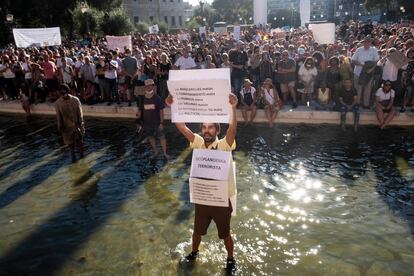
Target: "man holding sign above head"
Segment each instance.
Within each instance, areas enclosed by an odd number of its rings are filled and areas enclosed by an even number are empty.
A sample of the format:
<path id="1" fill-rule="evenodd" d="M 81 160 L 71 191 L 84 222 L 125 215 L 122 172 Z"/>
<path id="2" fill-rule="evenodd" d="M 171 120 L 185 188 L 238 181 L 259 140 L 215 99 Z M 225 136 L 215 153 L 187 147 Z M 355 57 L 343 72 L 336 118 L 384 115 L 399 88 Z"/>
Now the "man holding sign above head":
<path id="1" fill-rule="evenodd" d="M 233 164 L 231 164 L 228 173 L 225 183 L 228 196 L 226 197 L 224 207 L 216 206 L 211 202 L 207 205 L 195 203 L 195 212 L 194 231 L 192 237 L 192 252 L 180 261 L 185 264 L 193 262 L 198 257 L 198 251 L 202 236 L 206 234 L 212 219 L 216 223 L 219 238 L 224 240 L 225 247 L 227 251 L 227 259 L 226 270 L 230 272 L 235 270 L 235 261 L 233 257 L 233 253 L 234 243 L 230 233 L 230 223 L 233 207 L 229 199 L 234 197 L 236 193 L 233 168 Z M 220 133 L 220 124 L 216 123 L 201 123 L 201 131 L 202 135 L 195 134 L 187 127 L 185 123 L 176 122 L 176 127 L 187 139 L 190 143 L 191 148 L 195 149 L 214 150 L 225 152 L 230 152 L 235 149 L 235 140 L 237 125 L 236 112 L 236 108 L 238 101 L 236 95 L 229 93 L 229 102 L 232 112 L 231 120 L 225 137 L 221 139 L 217 138 Z M 173 98 L 170 94 L 165 101 L 168 106 L 173 105 Z M 232 163 L 230 154 L 229 162 Z M 197 158 L 207 160 L 208 158 Z M 203 180 L 208 183 L 209 180 Z M 214 181 L 209 182 L 214 184 Z M 206 194 L 209 191 L 205 190 Z"/>

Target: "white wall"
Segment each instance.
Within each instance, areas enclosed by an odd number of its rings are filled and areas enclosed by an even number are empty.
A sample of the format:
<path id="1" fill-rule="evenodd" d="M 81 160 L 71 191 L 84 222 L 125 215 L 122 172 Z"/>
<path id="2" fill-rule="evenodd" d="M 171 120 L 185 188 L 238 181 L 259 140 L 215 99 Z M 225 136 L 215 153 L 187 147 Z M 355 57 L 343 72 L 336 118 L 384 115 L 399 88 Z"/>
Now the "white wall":
<path id="1" fill-rule="evenodd" d="M 263 25 L 267 24 L 267 0 L 254 0 L 253 6 L 254 12 L 254 24 L 257 25 L 261 24 Z"/>

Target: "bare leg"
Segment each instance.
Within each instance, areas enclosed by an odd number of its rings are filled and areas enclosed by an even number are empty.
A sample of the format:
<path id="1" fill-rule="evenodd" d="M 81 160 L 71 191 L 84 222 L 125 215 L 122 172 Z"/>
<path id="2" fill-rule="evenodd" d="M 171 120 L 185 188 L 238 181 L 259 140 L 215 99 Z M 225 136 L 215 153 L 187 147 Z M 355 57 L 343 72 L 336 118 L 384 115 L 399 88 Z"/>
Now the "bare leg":
<path id="1" fill-rule="evenodd" d="M 296 95 L 295 87 L 288 86 L 290 87 L 288 88 L 293 101 L 294 102 L 296 103 L 297 102 Z"/>
<path id="2" fill-rule="evenodd" d="M 197 252 L 199 248 L 199 246 L 201 242 L 202 236 L 197 234 L 193 233 L 192 238 L 192 250 L 193 252 Z"/>
<path id="3" fill-rule="evenodd" d="M 267 106 L 265 108 L 265 114 L 269 124 L 269 127 L 272 127 L 272 123 L 271 108 Z"/>
<path id="4" fill-rule="evenodd" d="M 250 118 L 250 123 L 251 125 L 256 115 L 256 108 L 257 107 L 253 106 L 251 111 Z"/>
<path id="5" fill-rule="evenodd" d="M 224 239 L 224 241 L 225 247 L 227 251 L 227 256 L 228 254 L 227 258 L 232 260 L 233 256 L 234 243 L 232 238 L 230 234 L 229 236 Z"/>
<path id="6" fill-rule="evenodd" d="M 248 124 L 247 111 L 246 107 L 243 107 L 242 110 L 242 115 L 245 122 L 245 126 L 246 125 Z"/>
<path id="7" fill-rule="evenodd" d="M 168 157 L 167 152 L 167 146 L 166 139 L 164 138 L 160 138 L 160 142 L 164 157 Z"/>
<path id="8" fill-rule="evenodd" d="M 384 120 L 384 113 L 381 107 L 376 107 L 376 113 L 379 123 L 379 125 L 381 129 L 383 128 Z"/>
<path id="9" fill-rule="evenodd" d="M 73 163 L 76 162 L 75 150 L 75 146 L 76 145 L 73 144 L 69 145 L 70 152 L 71 154 L 71 158 Z"/>
<path id="10" fill-rule="evenodd" d="M 150 137 L 149 140 L 149 142 L 152 148 L 153 152 L 153 157 L 157 156 L 158 152 L 156 145 L 156 141 L 154 137 Z"/>
<path id="11" fill-rule="evenodd" d="M 277 109 L 276 111 L 275 109 L 273 112 L 272 110 L 272 116 L 271 118 L 272 126 L 274 122 L 277 117 L 278 113 Z"/>
<path id="12" fill-rule="evenodd" d="M 395 111 L 392 109 L 386 116 L 384 120 L 383 127 L 383 128 L 387 127 L 385 126 L 388 125 L 394 117 L 395 115 Z"/>

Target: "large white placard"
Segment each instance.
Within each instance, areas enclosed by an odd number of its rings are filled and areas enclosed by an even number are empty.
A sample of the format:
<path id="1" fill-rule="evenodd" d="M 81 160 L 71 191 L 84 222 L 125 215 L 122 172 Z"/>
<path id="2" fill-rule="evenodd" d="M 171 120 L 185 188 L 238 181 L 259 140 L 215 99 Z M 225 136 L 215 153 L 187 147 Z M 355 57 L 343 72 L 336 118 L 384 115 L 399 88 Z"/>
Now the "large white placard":
<path id="1" fill-rule="evenodd" d="M 204 26 L 200 26 L 199 29 L 199 34 L 201 37 L 203 33 L 206 37 L 206 27 Z"/>
<path id="2" fill-rule="evenodd" d="M 35 47 L 43 47 L 61 45 L 61 35 L 59 27 L 54 27 L 52 28 L 40 28 L 18 29 L 13 29 L 13 34 L 15 41 L 16 46 L 20 48 Z"/>
<path id="3" fill-rule="evenodd" d="M 109 50 L 114 50 L 117 48 L 122 52 L 124 52 L 126 48 L 131 50 L 132 48 L 132 43 L 131 36 L 129 35 L 127 36 L 106 36 L 107 44 Z"/>
<path id="4" fill-rule="evenodd" d="M 309 29 L 312 30 L 313 36 L 315 41 L 319 44 L 331 44 L 335 43 L 335 24 L 333 23 L 323 23 L 321 24 L 309 24 Z"/>
<path id="5" fill-rule="evenodd" d="M 171 110 L 171 114 L 172 122 L 189 122 L 200 123 L 204 122 L 225 123 L 229 123 L 232 115 L 232 110 L 229 101 L 229 95 L 231 90 L 230 81 L 230 72 L 228 68 L 222 69 L 188 70 L 171 70 L 168 83 L 168 88 L 173 97 L 174 101 Z"/>
<path id="6" fill-rule="evenodd" d="M 235 40 L 240 40 L 240 26 L 234 26 L 234 33 L 233 35 Z"/>
<path id="7" fill-rule="evenodd" d="M 192 158 L 190 178 L 204 178 L 218 180 L 227 180 L 229 177 L 229 171 L 231 163 L 231 152 L 229 151 L 212 150 L 204 149 L 194 149 Z"/>
<path id="8" fill-rule="evenodd" d="M 190 188 L 190 202 L 203 205 L 224 207 L 228 207 L 229 199 L 228 189 L 228 185 L 227 181 L 207 180 L 195 178 L 189 178 Z"/>

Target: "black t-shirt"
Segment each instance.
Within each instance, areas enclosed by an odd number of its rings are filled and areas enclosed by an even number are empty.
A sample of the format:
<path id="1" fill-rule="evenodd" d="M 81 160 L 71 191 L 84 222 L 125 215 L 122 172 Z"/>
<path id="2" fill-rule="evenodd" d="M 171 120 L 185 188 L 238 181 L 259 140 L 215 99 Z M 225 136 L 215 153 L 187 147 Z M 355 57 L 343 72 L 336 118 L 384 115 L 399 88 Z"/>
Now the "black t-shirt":
<path id="1" fill-rule="evenodd" d="M 229 61 L 236 65 L 243 65 L 245 66 L 248 60 L 248 57 L 246 52 L 240 52 L 236 50 L 234 50 L 229 53 Z M 241 69 L 233 68 L 232 71 L 232 76 L 237 77 L 245 77 L 246 73 L 246 71 L 245 69 Z"/>
<path id="2" fill-rule="evenodd" d="M 155 93 L 154 96 L 150 98 L 148 98 L 144 96 L 143 107 L 143 120 L 144 126 L 151 127 L 158 127 L 161 122 L 160 114 L 160 110 L 164 109 L 165 107 L 163 100 L 157 95 Z"/>
<path id="3" fill-rule="evenodd" d="M 161 72 L 166 72 L 168 73 L 170 71 L 171 67 L 171 63 L 163 64 L 164 63 L 160 63 L 159 62 L 158 67 Z M 161 75 L 160 79 L 167 80 L 168 80 L 168 74 L 164 75 Z"/>
<path id="4" fill-rule="evenodd" d="M 339 90 L 339 98 L 342 98 L 343 102 L 348 105 L 352 105 L 353 101 L 355 96 L 357 96 L 357 92 L 355 88 L 353 88 L 349 91 L 346 91 L 344 87 L 341 87 Z"/>

